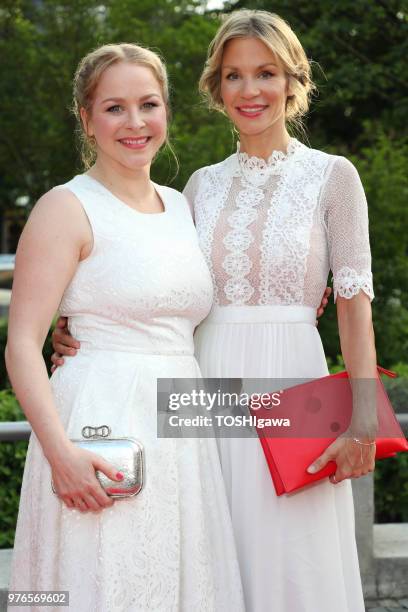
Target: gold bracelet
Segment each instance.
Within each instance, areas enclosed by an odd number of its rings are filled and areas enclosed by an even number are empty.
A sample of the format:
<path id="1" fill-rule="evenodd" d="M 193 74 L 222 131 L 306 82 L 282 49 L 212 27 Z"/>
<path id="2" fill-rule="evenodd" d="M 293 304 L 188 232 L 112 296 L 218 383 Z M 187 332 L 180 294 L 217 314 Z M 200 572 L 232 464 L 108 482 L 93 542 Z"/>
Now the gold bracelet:
<path id="1" fill-rule="evenodd" d="M 357 443 L 363 446 L 371 446 L 376 444 L 376 442 L 375 440 L 371 442 L 366 443 L 361 441 L 361 440 L 355 437 L 353 437 L 352 440 Z"/>

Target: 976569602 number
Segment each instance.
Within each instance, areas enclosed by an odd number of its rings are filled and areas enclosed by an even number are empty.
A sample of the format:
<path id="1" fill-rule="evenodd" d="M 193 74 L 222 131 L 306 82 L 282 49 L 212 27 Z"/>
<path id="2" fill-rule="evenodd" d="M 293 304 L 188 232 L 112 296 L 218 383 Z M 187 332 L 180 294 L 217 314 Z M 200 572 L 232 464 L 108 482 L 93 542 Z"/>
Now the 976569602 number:
<path id="1" fill-rule="evenodd" d="M 14 606 L 29 606 L 32 604 L 39 604 L 43 606 L 69 606 L 69 591 L 9 591 L 7 595 L 7 602 L 9 607 Z"/>

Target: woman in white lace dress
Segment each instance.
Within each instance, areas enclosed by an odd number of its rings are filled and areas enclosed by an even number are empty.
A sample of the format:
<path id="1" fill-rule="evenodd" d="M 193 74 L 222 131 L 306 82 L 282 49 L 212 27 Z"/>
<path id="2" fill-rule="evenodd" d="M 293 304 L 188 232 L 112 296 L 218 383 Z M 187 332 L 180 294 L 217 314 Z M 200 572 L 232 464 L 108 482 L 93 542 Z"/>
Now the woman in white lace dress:
<path id="1" fill-rule="evenodd" d="M 81 60 L 74 82 L 74 101 L 86 142 L 90 141 L 97 158 L 90 169 L 44 195 L 34 208 L 21 238 L 17 252 L 6 359 L 12 385 L 32 427 L 22 486 L 9 589 L 24 591 L 68 591 L 70 608 L 76 612 L 226 612 L 243 610 L 242 591 L 228 506 L 215 440 L 157 440 L 156 417 L 156 377 L 201 376 L 193 351 L 193 330 L 211 308 L 213 289 L 185 198 L 174 190 L 150 182 L 151 161 L 166 140 L 168 101 L 166 70 L 156 54 L 132 44 L 103 46 Z M 106 460 L 73 444 L 69 438 L 80 438 L 83 426 L 97 427 L 104 424 L 111 427 L 113 437 L 136 437 L 144 446 L 146 467 L 145 486 L 137 496 L 112 502 L 94 475 L 97 468 L 113 481 L 123 478 Z M 80 354 L 54 373 L 50 382 L 40 350 L 57 307 L 69 319 L 71 331 L 83 342 Z M 50 609 L 37 604 L 25 605 L 20 610 Z M 52 493 L 52 478 L 58 495 Z"/>
<path id="2" fill-rule="evenodd" d="M 283 20 L 267 12 L 242 10 L 229 15 L 210 45 L 208 59 L 200 84 L 212 106 L 228 115 L 240 135 L 238 151 L 223 161 L 195 172 L 184 189 L 193 211 L 200 244 L 211 271 L 215 293 L 215 306 L 195 334 L 196 355 L 205 377 L 312 378 L 328 374 L 323 348 L 315 323 L 315 313 L 331 268 L 343 357 L 351 378 L 376 378 L 376 363 L 370 301 L 373 296 L 366 199 L 357 171 L 347 159 L 311 149 L 288 135 L 286 123 L 299 118 L 307 109 L 311 84 L 309 63 L 297 37 Z M 335 442 L 313 467 L 318 470 L 332 457 L 338 465 L 335 476 L 291 496 L 276 496 L 260 443 L 257 439 L 220 439 L 220 448 L 223 472 L 229 499 L 248 612 L 364 612 L 364 607 L 355 540 L 353 505 L 350 477 L 358 477 L 374 469 L 375 446 L 371 431 L 365 431 L 366 436 L 358 441 L 349 438 Z"/>

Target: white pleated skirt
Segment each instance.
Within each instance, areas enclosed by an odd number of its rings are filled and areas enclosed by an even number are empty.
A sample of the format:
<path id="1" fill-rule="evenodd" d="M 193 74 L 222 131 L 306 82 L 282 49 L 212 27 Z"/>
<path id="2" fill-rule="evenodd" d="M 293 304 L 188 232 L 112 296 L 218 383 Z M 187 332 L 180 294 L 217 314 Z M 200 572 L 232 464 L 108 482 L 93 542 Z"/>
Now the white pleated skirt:
<path id="1" fill-rule="evenodd" d="M 229 501 L 243 584 L 247 612 L 365 612 L 355 538 L 354 512 L 351 485 L 349 479 L 335 486 L 327 479 L 291 495 L 276 495 L 260 443 L 257 438 L 231 438 L 219 440 L 220 457 Z M 312 378 L 325 376 L 328 372 L 321 340 L 315 324 L 315 312 L 313 308 L 298 306 L 215 306 L 208 317 L 198 328 L 195 335 L 196 354 L 204 378 Z"/>

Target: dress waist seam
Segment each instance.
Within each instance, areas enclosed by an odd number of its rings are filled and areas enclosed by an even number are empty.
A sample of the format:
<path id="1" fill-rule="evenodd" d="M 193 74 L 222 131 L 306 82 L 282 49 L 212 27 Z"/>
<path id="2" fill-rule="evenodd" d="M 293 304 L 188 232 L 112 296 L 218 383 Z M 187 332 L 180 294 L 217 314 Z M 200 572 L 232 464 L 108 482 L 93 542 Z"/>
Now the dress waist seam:
<path id="1" fill-rule="evenodd" d="M 183 357 L 194 357 L 194 353 L 190 350 L 186 350 L 180 349 L 179 351 L 174 349 L 166 351 L 164 350 L 156 351 L 149 349 L 142 349 L 138 347 L 133 348 L 131 347 L 104 346 L 99 345 L 99 346 L 84 340 L 80 340 L 80 345 L 79 354 L 86 351 L 87 353 L 92 352 L 128 353 L 128 354 L 148 356 Z"/>
<path id="2" fill-rule="evenodd" d="M 269 323 L 274 324 L 305 324 L 316 325 L 316 309 L 313 307 L 297 305 L 278 305 L 228 306 L 221 306 L 215 305 L 205 320 L 205 323 L 214 324 L 234 324 L 238 323 L 261 324 Z"/>

